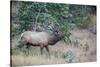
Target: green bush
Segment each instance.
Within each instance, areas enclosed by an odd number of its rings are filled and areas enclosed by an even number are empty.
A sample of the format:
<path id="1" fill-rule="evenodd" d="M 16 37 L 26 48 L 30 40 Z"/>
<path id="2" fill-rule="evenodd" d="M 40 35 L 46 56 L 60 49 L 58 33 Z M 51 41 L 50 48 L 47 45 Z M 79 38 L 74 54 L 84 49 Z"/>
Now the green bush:
<path id="1" fill-rule="evenodd" d="M 66 58 L 66 62 L 71 63 L 73 62 L 74 56 L 72 51 L 70 50 L 68 51 L 67 52 L 65 58 Z"/>
<path id="2" fill-rule="evenodd" d="M 13 19 L 12 20 L 12 27 L 11 32 L 12 30 L 11 36 L 16 36 L 20 34 L 25 31 L 30 30 L 36 31 L 36 26 L 38 23 L 42 24 L 43 31 L 51 32 L 51 30 L 50 29 L 54 27 L 54 28 L 56 27 L 62 31 L 65 35 L 64 41 L 65 39 L 66 43 L 67 41 L 71 42 L 69 34 L 72 29 L 74 29 L 75 25 L 77 26 L 75 27 L 82 28 L 86 28 L 88 26 L 90 19 L 89 20 L 90 15 L 89 11 L 90 12 L 92 8 L 96 8 L 94 7 L 92 7 L 84 5 L 69 5 L 65 4 L 49 3 L 43 3 L 35 2 L 31 2 L 17 1 L 19 2 L 12 1 L 11 5 L 12 4 L 15 2 L 16 4 L 16 14 L 14 17 L 12 14 Z M 16 25 L 18 26 L 13 26 Z"/>

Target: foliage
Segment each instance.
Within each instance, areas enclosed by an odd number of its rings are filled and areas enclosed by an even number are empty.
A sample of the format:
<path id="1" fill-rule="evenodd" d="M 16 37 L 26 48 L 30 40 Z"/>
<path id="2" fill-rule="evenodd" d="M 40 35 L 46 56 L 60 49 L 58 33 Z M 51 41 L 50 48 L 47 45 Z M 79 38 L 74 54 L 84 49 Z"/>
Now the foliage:
<path id="1" fill-rule="evenodd" d="M 71 63 L 74 57 L 72 51 L 70 49 L 68 52 L 67 50 L 66 57 L 66 62 Z"/>
<path id="2" fill-rule="evenodd" d="M 69 5 L 65 4 L 51 3 L 45 3 L 33 2 L 17 1 L 16 4 L 17 2 L 16 9 L 16 16 L 15 16 L 13 20 L 12 18 L 12 30 L 11 28 L 12 33 L 11 36 L 15 36 L 18 35 L 23 32 L 29 30 L 36 30 L 34 29 L 38 26 L 35 25 L 39 24 L 41 25 L 43 29 L 42 31 L 52 32 L 51 31 L 51 29 L 56 27 L 57 28 L 62 31 L 65 35 L 64 41 L 65 39 L 66 43 L 67 41 L 71 42 L 70 37 L 70 30 L 74 29 L 73 28 L 73 25 L 71 24 L 75 24 L 77 27 L 82 28 L 86 28 L 88 25 L 89 21 L 89 17 L 90 17 L 88 12 L 90 9 L 89 10 L 87 9 L 91 7 L 83 5 Z M 16 23 L 17 27 L 13 25 L 15 25 Z M 16 1 L 11 2 L 13 3 Z"/>
<path id="3" fill-rule="evenodd" d="M 87 28 L 88 25 L 90 20 L 90 11 L 89 13 L 90 9 L 88 8 L 92 8 L 86 5 L 79 5 L 73 6 L 75 5 L 70 5 L 70 9 L 69 10 L 71 15 L 70 19 L 72 23 L 75 23 L 78 28 Z"/>
<path id="4" fill-rule="evenodd" d="M 87 43 L 83 45 L 85 46 L 82 48 L 86 51 L 90 50 L 89 49 L 89 45 Z"/>

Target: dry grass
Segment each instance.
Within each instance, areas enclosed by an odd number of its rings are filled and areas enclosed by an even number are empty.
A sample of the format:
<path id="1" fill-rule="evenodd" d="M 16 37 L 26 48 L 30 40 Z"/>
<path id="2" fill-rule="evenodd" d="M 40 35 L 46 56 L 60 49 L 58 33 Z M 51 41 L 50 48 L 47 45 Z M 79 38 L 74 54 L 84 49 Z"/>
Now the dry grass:
<path id="1" fill-rule="evenodd" d="M 86 30 L 74 30 L 76 31 L 72 31 L 73 36 L 72 36 L 74 39 L 79 38 L 80 40 L 79 45 L 78 43 L 78 47 L 72 46 L 74 45 L 69 45 L 65 43 L 62 41 L 59 42 L 53 46 L 49 46 L 50 52 L 50 56 L 48 56 L 48 54 L 44 48 L 44 52 L 43 50 L 44 54 L 42 56 L 40 53 L 40 48 L 38 47 L 32 47 L 28 50 L 24 48 L 20 50 L 21 49 L 12 49 L 12 53 L 11 58 L 12 56 L 11 61 L 12 59 L 12 65 L 15 66 L 22 65 L 20 66 L 25 65 L 36 65 L 51 64 L 61 64 L 68 63 L 67 60 L 68 58 L 65 57 L 67 52 L 70 50 L 71 52 L 72 50 L 73 56 L 72 62 L 91 62 L 96 61 L 96 35 L 95 35 L 90 32 Z"/>
<path id="2" fill-rule="evenodd" d="M 12 59 L 12 65 L 16 65 L 14 66 L 19 65 L 37 65 L 50 64 L 56 64 L 67 63 L 63 60 L 65 59 L 60 58 L 56 58 L 52 56 L 49 58 L 47 58 L 43 56 L 25 56 L 17 55 L 13 55 L 12 57 L 13 61 Z"/>
<path id="3" fill-rule="evenodd" d="M 44 51 L 43 55 L 41 55 L 39 47 L 32 47 L 29 49 L 24 48 L 20 49 L 18 48 L 14 49 L 16 48 L 12 49 L 12 57 L 11 55 L 12 65 L 15 66 L 22 66 L 26 65 L 24 66 L 31 65 L 37 65 L 50 64 L 59 64 L 66 63 L 66 60 L 63 58 L 64 54 L 63 52 L 57 51 L 55 50 L 56 51 L 51 50 L 53 51 L 50 51 L 50 56 L 48 56 L 48 54 L 46 50 L 44 49 L 43 53 Z M 51 46 L 50 48 L 52 48 Z"/>

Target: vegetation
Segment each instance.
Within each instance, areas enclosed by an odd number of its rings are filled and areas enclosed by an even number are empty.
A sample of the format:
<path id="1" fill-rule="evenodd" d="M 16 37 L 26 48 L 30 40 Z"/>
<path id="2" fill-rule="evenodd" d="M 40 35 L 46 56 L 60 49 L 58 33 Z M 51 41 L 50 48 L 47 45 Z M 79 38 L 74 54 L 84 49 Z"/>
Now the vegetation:
<path id="1" fill-rule="evenodd" d="M 89 49 L 89 45 L 86 43 L 83 48 L 84 48 L 85 51 L 88 51 Z"/>
<path id="2" fill-rule="evenodd" d="M 70 49 L 66 54 L 66 62 L 71 63 L 72 63 L 74 57 L 72 51 Z"/>
<path id="3" fill-rule="evenodd" d="M 83 5 L 66 4 L 50 3 L 31 2 L 30 2 L 26 1 L 11 1 L 11 8 L 12 6 L 11 13 L 11 40 L 16 42 L 14 44 L 19 45 L 20 43 L 20 37 L 21 33 L 22 33 L 29 30 L 32 31 L 42 31 L 52 33 L 53 29 L 57 29 L 63 32 L 65 37 L 64 36 L 63 41 L 59 41 L 61 42 L 57 43 L 57 46 L 51 47 L 53 46 L 47 46 L 53 48 L 50 48 L 50 55 L 49 59 L 47 53 L 44 49 L 43 53 L 44 52 L 42 56 L 40 52 L 40 47 L 31 47 L 28 49 L 24 48 L 20 48 L 22 49 L 15 47 L 14 49 L 12 46 L 11 51 L 11 55 L 12 65 L 29 65 L 44 64 L 61 63 L 69 63 L 81 61 L 85 61 L 83 60 L 84 58 L 82 57 L 85 57 L 85 60 L 86 62 L 89 55 L 90 54 L 94 52 L 88 53 L 86 53 L 87 59 L 85 56 L 83 52 L 89 52 L 89 50 L 93 47 L 95 48 L 95 37 L 92 33 L 90 36 L 90 33 L 86 31 L 82 31 L 82 29 L 88 28 L 88 27 L 91 23 L 92 20 L 91 19 L 92 16 L 91 15 L 95 16 L 96 14 L 96 8 L 95 6 Z M 72 33 L 73 30 L 75 35 L 70 36 Z M 86 34 L 89 34 L 87 37 Z M 78 30 L 80 31 L 76 31 L 76 29 Z M 69 50 L 69 45 L 70 47 L 70 49 Z M 92 59 L 94 56 L 92 57 L 91 55 Z M 91 58 L 88 59 L 91 60 Z M 94 39 L 93 41 L 91 40 Z M 70 44 L 68 45 L 65 44 Z M 15 41 L 14 39 L 15 37 Z M 13 42 L 11 43 L 13 44 Z M 91 46 L 89 45 L 93 45 Z M 72 50 L 74 51 L 71 51 Z M 77 58 L 79 59 L 76 59 Z"/>
<path id="4" fill-rule="evenodd" d="M 80 28 L 86 28 L 88 25 L 90 18 L 90 14 L 89 14 L 92 9 L 92 12 L 95 7 L 94 6 L 80 5 L 81 6 L 77 5 L 68 5 L 64 4 L 52 3 L 46 3 L 32 2 L 16 1 L 12 1 L 12 5 L 14 3 L 16 3 L 15 9 L 16 11 L 15 10 L 15 15 L 14 17 L 12 13 L 11 19 L 12 17 L 12 27 L 11 32 L 12 30 L 11 36 L 15 36 L 18 35 L 23 32 L 27 30 L 39 31 L 41 28 L 41 31 L 44 31 L 51 32 L 53 28 L 57 28 L 62 31 L 63 31 L 63 32 L 65 35 L 65 41 L 67 41 L 71 42 L 69 37 L 70 33 L 70 29 L 71 31 L 75 25 Z"/>

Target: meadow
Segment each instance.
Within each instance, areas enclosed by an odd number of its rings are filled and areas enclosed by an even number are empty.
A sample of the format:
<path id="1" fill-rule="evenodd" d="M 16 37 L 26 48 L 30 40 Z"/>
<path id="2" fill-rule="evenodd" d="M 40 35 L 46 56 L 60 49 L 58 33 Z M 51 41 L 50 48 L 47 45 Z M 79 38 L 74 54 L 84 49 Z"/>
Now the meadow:
<path id="1" fill-rule="evenodd" d="M 46 50 L 44 48 L 43 53 L 43 55 L 41 55 L 40 51 L 40 47 L 34 47 L 32 46 L 28 49 L 24 47 L 22 48 L 14 48 L 14 47 L 13 45 L 11 58 L 12 64 L 13 66 L 24 65 L 22 66 L 26 65 L 24 66 L 31 65 L 37 65 L 52 64 L 60 64 L 71 63 L 86 62 L 92 62 L 96 61 L 96 35 L 95 35 L 92 33 L 86 30 L 78 30 L 76 31 L 71 32 L 73 33 L 73 43 L 74 44 L 67 44 L 63 41 L 59 41 L 58 43 L 53 46 L 49 46 L 50 52 L 50 57 L 48 54 Z M 74 42 L 76 41 L 74 41 L 75 39 L 74 38 L 76 37 L 80 38 L 80 42 L 76 44 Z"/>

